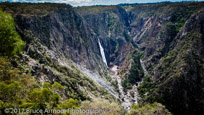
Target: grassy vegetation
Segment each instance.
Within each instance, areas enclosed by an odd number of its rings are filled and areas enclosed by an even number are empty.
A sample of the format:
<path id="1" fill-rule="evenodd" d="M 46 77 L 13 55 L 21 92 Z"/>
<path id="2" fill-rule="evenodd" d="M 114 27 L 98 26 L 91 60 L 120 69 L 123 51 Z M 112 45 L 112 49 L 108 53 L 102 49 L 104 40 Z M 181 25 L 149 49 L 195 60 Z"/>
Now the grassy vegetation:
<path id="1" fill-rule="evenodd" d="M 99 115 L 124 115 L 125 113 L 125 112 L 122 106 L 119 105 L 119 103 L 111 102 L 110 101 L 98 98 L 96 99 L 95 99 L 91 101 L 86 101 L 82 102 L 81 107 L 79 108 L 84 109 L 88 109 L 88 110 L 92 109 L 94 110 L 101 109 L 105 111 L 105 113 L 99 113 Z"/>
<path id="2" fill-rule="evenodd" d="M 145 114 L 152 115 L 156 115 L 154 114 L 159 115 L 172 115 L 165 107 L 165 106 L 159 103 L 156 103 L 156 102 L 152 104 L 148 104 L 142 105 L 140 104 L 136 105 L 132 105 L 131 109 L 129 113 L 126 115 L 147 115 Z"/>

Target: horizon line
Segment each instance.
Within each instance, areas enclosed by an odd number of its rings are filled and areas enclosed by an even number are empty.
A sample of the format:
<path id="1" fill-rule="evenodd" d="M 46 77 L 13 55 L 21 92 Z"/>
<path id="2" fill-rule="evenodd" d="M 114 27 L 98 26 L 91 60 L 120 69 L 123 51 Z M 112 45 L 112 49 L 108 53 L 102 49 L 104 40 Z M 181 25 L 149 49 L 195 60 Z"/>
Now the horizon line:
<path id="1" fill-rule="evenodd" d="M 68 3 L 53 2 L 48 2 L 44 1 L 40 2 L 23 2 L 23 1 L 21 2 L 17 1 L 19 2 L 4 1 L 0 1 L 0 3 L 13 3 L 15 4 L 20 3 L 25 4 L 23 3 L 28 4 L 64 4 L 69 5 L 73 7 L 81 7 L 96 6 L 120 6 L 125 5 L 123 6 L 128 5 L 140 5 L 151 4 L 155 4 L 170 3 L 200 3 L 204 2 L 204 0 L 202 1 L 194 0 L 186 1 L 188 0 L 184 0 L 180 1 L 168 1 L 154 2 L 139 3 L 135 2 L 137 3 L 123 3 L 108 5 L 103 4 L 89 5 L 75 6 Z"/>

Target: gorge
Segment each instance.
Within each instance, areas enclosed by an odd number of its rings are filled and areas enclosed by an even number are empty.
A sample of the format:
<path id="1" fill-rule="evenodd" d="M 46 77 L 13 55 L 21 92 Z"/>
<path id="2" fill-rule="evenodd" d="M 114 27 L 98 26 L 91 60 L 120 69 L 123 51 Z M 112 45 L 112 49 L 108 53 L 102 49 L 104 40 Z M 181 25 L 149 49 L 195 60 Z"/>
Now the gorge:
<path id="1" fill-rule="evenodd" d="M 10 3 L 4 2 L 0 4 L 0 38 L 2 42 L 0 49 L 0 87 L 0 101 L 1 113 L 5 114 L 3 110 L 8 107 L 41 109 L 49 108 L 100 109 L 105 109 L 112 112 L 107 114 L 127 115 L 144 114 L 154 115 L 155 113 L 159 114 L 192 115 L 192 114 L 201 115 L 204 113 L 204 43 L 204 2 L 182 3 L 169 3 L 169 2 L 150 4 L 124 4 L 108 6 L 93 6 L 75 7 L 65 4 L 43 3 Z M 6 46 L 12 44 L 9 42 L 14 42 L 14 47 Z M 9 89 L 19 83 L 19 87 Z M 4 40 L 4 38 L 13 39 L 15 40 Z M 19 88 L 19 92 L 12 91 Z M 10 94 L 11 99 L 6 97 Z"/>

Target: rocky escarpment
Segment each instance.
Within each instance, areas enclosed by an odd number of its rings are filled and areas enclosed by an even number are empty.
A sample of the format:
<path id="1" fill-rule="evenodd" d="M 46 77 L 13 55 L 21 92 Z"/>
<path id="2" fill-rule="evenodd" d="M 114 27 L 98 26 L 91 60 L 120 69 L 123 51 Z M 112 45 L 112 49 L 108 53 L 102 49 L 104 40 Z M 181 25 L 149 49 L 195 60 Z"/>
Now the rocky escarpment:
<path id="1" fill-rule="evenodd" d="M 132 7 L 127 5 L 126 8 L 133 19 L 130 24 L 131 28 L 131 32 L 134 39 L 138 46 L 140 51 L 142 51 L 142 57 L 148 70 L 149 75 L 145 77 L 143 82 L 139 88 L 139 91 L 142 96 L 142 99 L 147 101 L 152 102 L 156 101 L 164 104 L 169 110 L 175 114 L 203 114 L 203 105 L 201 97 L 204 93 L 202 90 L 203 72 L 202 68 L 203 62 L 203 25 L 203 10 L 202 8 L 203 4 L 157 4 L 159 5 L 139 6 Z"/>
<path id="2" fill-rule="evenodd" d="M 131 50 L 134 46 L 130 44 L 129 44 L 131 40 L 128 34 L 129 20 L 127 12 L 122 7 L 116 6 L 98 6 L 94 7 L 85 7 L 75 8 L 78 13 L 84 18 L 89 25 L 92 30 L 98 35 L 99 39 L 100 39 L 105 51 L 107 61 L 109 66 L 113 64 L 115 64 L 120 65 L 124 60 L 128 52 L 127 53 L 126 49 Z"/>
<path id="3" fill-rule="evenodd" d="M 96 37 L 93 32 L 91 32 L 89 27 L 87 25 L 78 14 L 74 12 L 71 8 L 65 5 L 63 8 L 63 6 L 56 10 L 50 11 L 46 14 L 35 16 L 24 16 L 24 14 L 15 14 L 15 18 L 19 31 L 19 32 L 23 33 L 29 31 L 37 38 L 39 38 L 39 42 L 50 50 L 53 51 L 54 55 L 50 57 L 52 58 L 50 59 L 55 58 L 54 60 L 59 60 L 62 56 L 62 59 L 69 59 L 73 60 L 76 64 L 84 65 L 86 68 L 94 70 L 98 65 L 103 65 L 103 63 L 100 63 L 101 59 L 98 46 Z M 32 55 L 32 52 L 28 47 L 28 53 Z M 101 64 L 96 64 L 96 60 Z"/>
<path id="4" fill-rule="evenodd" d="M 203 16 L 203 11 L 199 11 L 191 16 L 186 22 L 183 29 L 177 34 L 175 41 L 173 41 L 171 51 L 164 57 L 160 60 L 159 64 L 154 68 L 153 79 L 153 83 L 157 89 L 150 95 L 155 95 L 156 99 L 149 98 L 149 100 L 156 100 L 161 102 L 168 106 L 169 110 L 173 111 L 177 114 L 192 114 L 196 113 L 199 114 L 203 113 L 203 102 L 201 101 L 204 93 L 202 89 L 203 85 L 203 45 L 203 34 L 202 30 Z M 160 99 L 156 97 L 161 97 Z"/>
<path id="5" fill-rule="evenodd" d="M 21 36 L 26 43 L 23 54 L 16 58 L 13 62 L 14 65 L 17 66 L 27 73 L 28 73 L 35 77 L 42 84 L 45 82 L 52 82 L 57 81 L 63 85 L 67 87 L 65 94 L 66 97 L 77 98 L 75 99 L 83 100 L 87 99 L 91 97 L 97 97 L 100 95 L 108 99 L 114 99 L 106 91 L 113 87 L 109 87 L 104 80 L 103 84 L 97 84 L 90 79 L 91 78 L 90 73 L 96 73 L 95 75 L 99 76 L 99 73 L 103 75 L 103 71 L 105 71 L 105 65 L 102 60 L 100 53 L 98 42 L 98 38 L 92 30 L 89 27 L 82 17 L 75 12 L 71 6 L 62 4 L 63 5 L 51 4 L 15 4 L 3 3 L 0 7 L 5 11 L 11 13 L 15 20 L 17 31 Z M 106 90 L 104 88 L 98 87 L 98 85 L 105 86 Z M 92 71 L 85 71 L 84 67 Z M 89 75 L 89 78 L 85 77 Z"/>

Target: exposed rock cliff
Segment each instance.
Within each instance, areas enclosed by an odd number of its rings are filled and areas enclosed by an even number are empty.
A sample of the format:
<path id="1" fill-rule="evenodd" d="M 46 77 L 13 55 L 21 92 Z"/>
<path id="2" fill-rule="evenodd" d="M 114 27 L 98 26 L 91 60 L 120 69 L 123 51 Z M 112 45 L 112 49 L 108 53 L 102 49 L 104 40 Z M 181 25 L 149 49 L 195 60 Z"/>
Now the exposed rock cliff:
<path id="1" fill-rule="evenodd" d="M 146 66 L 150 74 L 144 78 L 144 81 L 140 87 L 139 90 L 143 100 L 147 100 L 150 102 L 156 101 L 164 104 L 169 110 L 175 114 L 203 114 L 203 103 L 201 98 L 204 93 L 202 89 L 203 85 L 203 51 L 203 4 L 161 4 L 159 5 L 135 6 L 128 6 L 124 7 L 129 10 L 128 11 L 132 19 L 130 24 L 131 28 L 131 32 L 134 39 L 138 46 L 140 51 L 143 51 L 142 56 Z"/>
<path id="2" fill-rule="evenodd" d="M 14 18 L 16 23 L 16 27 L 18 32 L 26 43 L 26 47 L 24 49 L 24 53 L 13 62 L 15 65 L 20 67 L 24 71 L 31 74 L 40 81 L 40 83 L 57 81 L 66 86 L 67 88 L 65 94 L 67 97 L 71 97 L 84 100 L 89 97 L 96 97 L 108 94 L 107 90 L 114 91 L 111 86 L 107 83 L 105 79 L 101 81 L 104 81 L 97 84 L 102 86 L 106 88 L 106 90 L 102 88 L 97 86 L 92 80 L 96 80 L 94 79 L 90 80 L 92 77 L 90 73 L 95 73 L 95 78 L 101 74 L 106 70 L 105 65 L 102 60 L 99 49 L 98 38 L 92 30 L 89 27 L 80 15 L 75 12 L 72 7 L 68 5 L 46 4 L 9 4 L 5 3 L 0 5 L 3 10 L 12 14 Z M 91 70 L 90 72 L 83 69 L 84 68 Z M 110 99 L 113 97 L 104 97 Z M 88 79 L 85 75 L 89 76 Z M 116 93 L 113 95 L 117 95 Z"/>

